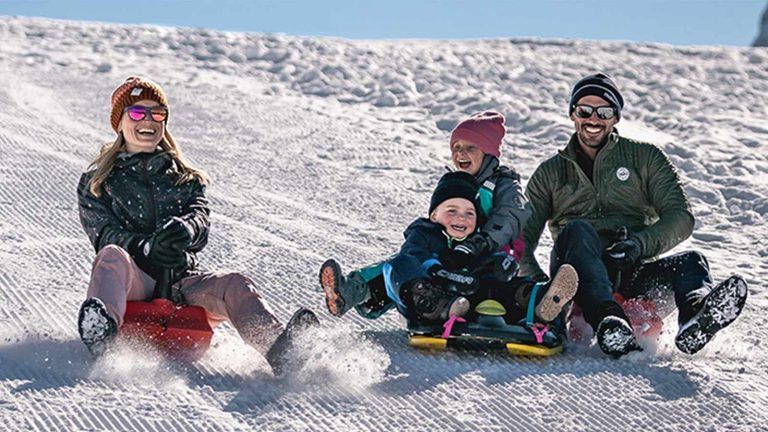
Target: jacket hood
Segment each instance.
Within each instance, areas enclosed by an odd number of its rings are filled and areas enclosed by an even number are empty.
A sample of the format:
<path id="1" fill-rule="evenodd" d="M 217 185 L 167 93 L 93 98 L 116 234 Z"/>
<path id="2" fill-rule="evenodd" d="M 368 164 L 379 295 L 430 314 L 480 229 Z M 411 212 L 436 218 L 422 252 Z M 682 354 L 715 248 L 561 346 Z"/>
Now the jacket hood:
<path id="1" fill-rule="evenodd" d="M 451 238 L 445 230 L 445 229 L 441 224 L 433 222 L 428 218 L 419 218 L 408 226 L 404 232 L 404 237 L 407 238 L 414 231 L 428 232 L 431 235 L 439 236 L 444 239 L 449 246 L 461 243 L 466 237 L 463 239 L 459 239 Z M 473 233 L 478 231 L 476 229 Z M 471 232 L 467 237 L 472 234 Z M 480 226 L 479 222 L 477 226 Z"/>
<path id="2" fill-rule="evenodd" d="M 443 226 L 437 223 L 432 222 L 430 219 L 421 217 L 415 220 L 408 226 L 404 232 L 404 236 L 407 237 L 414 230 L 429 230 L 438 233 L 444 230 Z"/>
<path id="3" fill-rule="evenodd" d="M 475 176 L 476 180 L 478 184 L 482 184 L 486 180 L 491 177 L 500 164 L 499 159 L 492 155 L 486 154 L 483 159 L 480 168 Z"/>

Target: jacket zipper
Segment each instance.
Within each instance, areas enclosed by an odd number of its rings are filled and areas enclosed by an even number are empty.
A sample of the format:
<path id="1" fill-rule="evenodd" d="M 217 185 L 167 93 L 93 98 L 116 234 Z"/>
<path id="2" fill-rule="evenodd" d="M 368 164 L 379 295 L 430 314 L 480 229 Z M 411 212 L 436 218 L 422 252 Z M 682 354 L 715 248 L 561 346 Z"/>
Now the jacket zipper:
<path id="1" fill-rule="evenodd" d="M 578 176 L 580 176 L 586 183 L 590 185 L 590 188 L 592 188 L 595 195 L 597 196 L 597 187 L 593 184 L 582 170 L 578 163 L 575 160 L 564 154 L 560 155 L 574 166 Z M 594 178 L 594 167 L 593 169 L 593 180 Z"/>
<path id="2" fill-rule="evenodd" d="M 605 147 L 596 155 L 593 166 L 593 176 L 594 186 L 596 193 L 596 198 L 598 217 L 603 218 L 603 209 L 600 192 L 602 188 L 600 186 L 601 184 L 598 177 L 599 169 L 598 169 L 603 160 L 606 156 Z"/>
<path id="3" fill-rule="evenodd" d="M 143 167 L 144 167 L 143 174 L 145 182 L 148 186 L 149 190 L 149 225 L 152 229 L 154 233 L 156 226 L 156 201 L 154 195 L 153 186 L 149 180 L 148 169 L 148 163 L 146 159 L 142 159 Z"/>
<path id="4" fill-rule="evenodd" d="M 597 154 L 593 164 L 593 179 L 591 182 L 577 162 L 566 154 L 561 154 L 562 157 L 574 165 L 579 176 L 590 185 L 594 192 L 597 209 L 596 208 L 598 217 L 602 218 L 603 214 L 600 193 L 601 188 L 599 186 L 600 184 L 598 180 L 599 164 L 605 157 L 605 147 Z"/>

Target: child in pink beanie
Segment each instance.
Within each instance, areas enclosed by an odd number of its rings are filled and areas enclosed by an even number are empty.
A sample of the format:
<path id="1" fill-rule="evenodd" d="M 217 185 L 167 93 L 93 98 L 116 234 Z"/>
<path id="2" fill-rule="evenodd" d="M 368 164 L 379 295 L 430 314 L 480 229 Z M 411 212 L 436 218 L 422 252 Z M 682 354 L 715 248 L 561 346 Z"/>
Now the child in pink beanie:
<path id="1" fill-rule="evenodd" d="M 531 213 L 520 184 L 520 175 L 514 170 L 500 164 L 501 149 L 505 135 L 504 116 L 493 110 L 473 114 L 459 122 L 452 132 L 449 143 L 452 162 L 456 170 L 471 174 L 479 189 L 478 196 L 483 223 L 480 229 L 470 235 L 463 241 L 441 255 L 441 264 L 448 269 L 462 269 L 482 256 L 498 251 L 513 251 L 516 259 L 520 259 L 522 243 L 520 239 L 523 227 Z M 361 316 L 375 319 L 395 305 L 387 296 L 382 271 L 385 261 L 351 272 L 345 276 L 337 262 L 331 258 L 320 267 L 320 282 L 326 298 L 326 303 L 331 314 L 339 317 L 354 307 Z"/>

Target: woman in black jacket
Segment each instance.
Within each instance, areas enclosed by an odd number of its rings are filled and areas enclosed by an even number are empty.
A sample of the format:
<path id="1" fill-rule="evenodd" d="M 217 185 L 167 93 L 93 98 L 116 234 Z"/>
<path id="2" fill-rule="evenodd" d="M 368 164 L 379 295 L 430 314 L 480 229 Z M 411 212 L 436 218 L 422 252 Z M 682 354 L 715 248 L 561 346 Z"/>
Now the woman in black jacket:
<path id="1" fill-rule="evenodd" d="M 156 83 L 141 77 L 130 77 L 112 93 L 111 127 L 117 132 L 116 140 L 103 146 L 90 171 L 83 174 L 78 187 L 79 210 L 81 222 L 96 251 L 87 297 L 80 310 L 78 325 L 82 341 L 95 356 L 104 352 L 122 324 L 127 301 L 146 300 L 152 297 L 156 281 L 163 272 L 169 272 L 175 299 L 205 308 L 212 323 L 229 319 L 244 340 L 265 355 L 277 373 L 282 368 L 280 359 L 295 331 L 318 321 L 311 311 L 300 308 L 285 329 L 256 290 L 252 281 L 240 273 L 204 273 L 196 269 L 196 254 L 206 246 L 209 228 L 209 209 L 205 190 L 210 178 L 203 172 L 193 167 L 183 156 L 179 147 L 167 129 L 169 103 L 163 91 Z"/>

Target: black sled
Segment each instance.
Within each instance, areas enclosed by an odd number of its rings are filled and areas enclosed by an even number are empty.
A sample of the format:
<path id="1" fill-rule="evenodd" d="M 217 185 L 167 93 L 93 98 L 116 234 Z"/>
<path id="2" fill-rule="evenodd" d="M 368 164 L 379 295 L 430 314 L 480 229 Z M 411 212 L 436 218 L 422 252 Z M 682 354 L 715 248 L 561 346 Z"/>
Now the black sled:
<path id="1" fill-rule="evenodd" d="M 464 319 L 457 319 L 452 322 L 419 322 L 411 319 L 407 325 L 410 345 L 417 348 L 442 350 L 450 346 L 484 350 L 506 350 L 511 356 L 550 356 L 562 352 L 564 337 L 551 325 L 534 324 L 530 326 L 526 325 L 524 320 L 518 324 L 511 324 L 505 321 L 506 312 L 501 304 L 494 300 L 486 300 L 477 305 L 474 311 Z"/>

